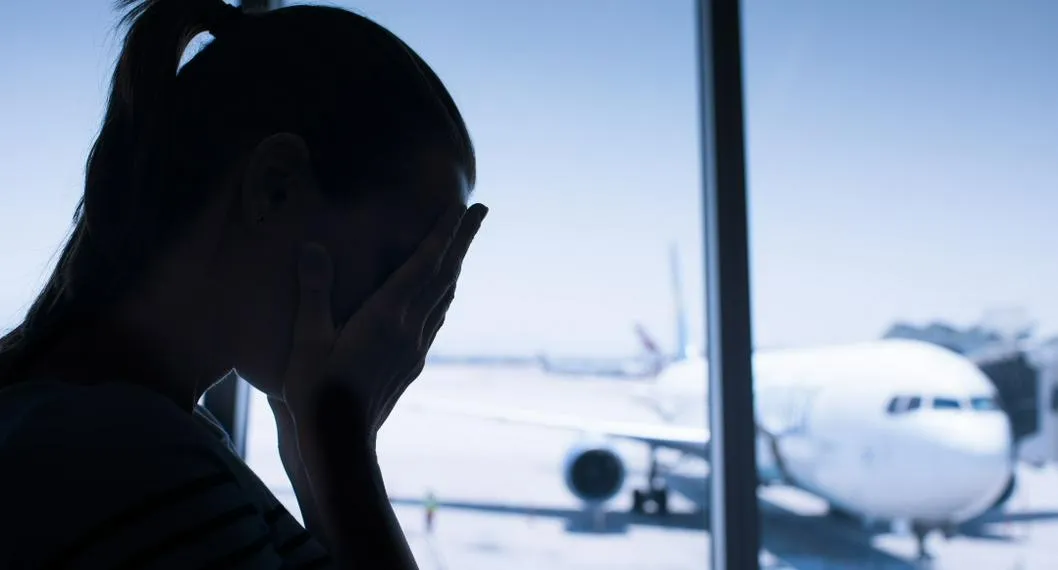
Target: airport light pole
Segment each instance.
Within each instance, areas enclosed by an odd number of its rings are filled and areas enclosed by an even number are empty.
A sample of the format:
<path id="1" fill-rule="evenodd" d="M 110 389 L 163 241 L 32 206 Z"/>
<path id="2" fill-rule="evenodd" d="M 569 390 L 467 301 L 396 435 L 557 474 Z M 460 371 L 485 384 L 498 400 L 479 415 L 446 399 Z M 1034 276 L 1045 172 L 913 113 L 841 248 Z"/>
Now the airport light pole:
<path id="1" fill-rule="evenodd" d="M 713 570 L 758 570 L 760 548 L 752 373 L 752 341 L 750 323 L 748 232 L 743 110 L 741 24 L 739 0 L 698 0 L 699 85 L 703 190 L 707 342 L 708 373 L 710 425 L 710 498 L 711 566 Z"/>
<path id="2" fill-rule="evenodd" d="M 236 451 L 242 459 L 246 459 L 250 390 L 250 386 L 232 371 L 205 393 L 203 404 L 221 424 L 231 438 Z M 283 4 L 282 0 L 241 0 L 240 7 L 247 12 L 260 12 L 280 8 Z"/>

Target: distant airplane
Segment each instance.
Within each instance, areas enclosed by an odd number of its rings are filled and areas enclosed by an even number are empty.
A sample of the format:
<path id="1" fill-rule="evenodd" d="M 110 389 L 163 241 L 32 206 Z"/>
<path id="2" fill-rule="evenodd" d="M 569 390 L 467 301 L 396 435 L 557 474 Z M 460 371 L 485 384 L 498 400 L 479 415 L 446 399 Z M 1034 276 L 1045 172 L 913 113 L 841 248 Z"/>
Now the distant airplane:
<path id="1" fill-rule="evenodd" d="M 683 298 L 681 290 L 682 282 L 680 275 L 677 249 L 674 245 L 670 249 L 670 258 L 671 280 L 677 331 L 678 345 L 674 354 L 666 356 L 641 323 L 634 324 L 634 331 L 645 353 L 635 358 L 613 359 L 596 359 L 572 358 L 560 359 L 542 355 L 538 356 L 539 368 L 546 373 L 554 375 L 609 377 L 631 379 L 647 379 L 654 378 L 671 362 L 685 359 L 689 351 L 693 351 L 695 347 L 684 343 L 688 337 L 686 320 L 682 302 Z"/>
<path id="2" fill-rule="evenodd" d="M 656 347 L 653 341 L 643 327 L 638 322 L 635 326 L 635 331 L 645 351 L 642 356 L 621 359 L 579 358 L 557 358 L 542 354 L 537 356 L 536 361 L 540 370 L 550 375 L 586 377 L 604 377 L 622 379 L 650 379 L 656 377 L 666 364 L 666 358 Z"/>
<path id="3" fill-rule="evenodd" d="M 1010 421 L 1001 409 L 992 382 L 969 359 L 932 344 L 910 340 L 891 339 L 847 345 L 805 349 L 757 350 L 753 357 L 757 434 L 758 479 L 764 485 L 779 484 L 800 488 L 829 502 L 833 514 L 853 518 L 866 524 L 885 523 L 910 529 L 917 538 L 920 557 L 928 557 L 924 543 L 928 533 L 938 530 L 951 537 L 959 525 L 1003 504 L 1011 495 L 1015 484 L 1015 460 Z M 676 492 L 704 508 L 708 502 L 707 482 L 689 488 L 666 475 L 673 465 L 662 465 L 657 452 L 668 448 L 683 456 L 709 460 L 710 435 L 706 413 L 707 364 L 700 351 L 689 350 L 679 290 L 677 262 L 673 254 L 673 276 L 677 307 L 677 358 L 665 362 L 643 396 L 660 419 L 655 423 L 598 421 L 526 410 L 497 410 L 464 402 L 435 402 L 429 407 L 436 411 L 581 432 L 585 436 L 568 451 L 562 472 L 568 489 L 589 508 L 601 509 L 625 487 L 626 465 L 612 444 L 614 440 L 631 440 L 649 445 L 651 457 L 647 487 L 633 490 L 633 511 L 667 514 L 669 493 Z M 644 347 L 658 353 L 656 344 L 643 332 Z"/>

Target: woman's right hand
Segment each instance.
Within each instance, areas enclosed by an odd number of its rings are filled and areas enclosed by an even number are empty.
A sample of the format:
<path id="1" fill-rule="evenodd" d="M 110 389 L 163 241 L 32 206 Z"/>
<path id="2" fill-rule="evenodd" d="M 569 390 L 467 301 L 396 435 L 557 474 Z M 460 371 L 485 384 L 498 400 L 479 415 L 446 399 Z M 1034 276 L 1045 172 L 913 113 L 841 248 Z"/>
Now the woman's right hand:
<path id="1" fill-rule="evenodd" d="M 341 414 L 351 414 L 361 432 L 347 436 L 367 438 L 360 442 L 373 447 L 378 430 L 406 389 L 422 370 L 427 352 L 443 322 L 451 302 L 464 257 L 487 212 L 483 205 L 476 204 L 468 208 L 460 205 L 443 214 L 413 255 L 362 306 L 342 327 L 335 327 L 330 305 L 333 270 L 329 256 L 323 248 L 314 244 L 304 247 L 299 266 L 300 300 L 293 333 L 293 341 L 283 385 L 283 398 L 296 423 L 311 421 L 321 412 L 321 407 L 339 400 L 352 405 Z"/>

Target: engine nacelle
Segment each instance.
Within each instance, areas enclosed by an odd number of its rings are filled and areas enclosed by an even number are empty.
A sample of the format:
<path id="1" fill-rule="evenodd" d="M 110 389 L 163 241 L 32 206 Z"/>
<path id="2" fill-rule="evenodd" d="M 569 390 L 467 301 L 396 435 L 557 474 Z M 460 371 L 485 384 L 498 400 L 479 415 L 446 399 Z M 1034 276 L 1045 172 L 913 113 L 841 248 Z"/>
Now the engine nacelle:
<path id="1" fill-rule="evenodd" d="M 626 474 L 624 462 L 611 446 L 604 442 L 593 441 L 576 444 L 566 455 L 563 469 L 566 486 L 581 501 L 592 503 L 603 503 L 614 497 L 622 489 Z"/>

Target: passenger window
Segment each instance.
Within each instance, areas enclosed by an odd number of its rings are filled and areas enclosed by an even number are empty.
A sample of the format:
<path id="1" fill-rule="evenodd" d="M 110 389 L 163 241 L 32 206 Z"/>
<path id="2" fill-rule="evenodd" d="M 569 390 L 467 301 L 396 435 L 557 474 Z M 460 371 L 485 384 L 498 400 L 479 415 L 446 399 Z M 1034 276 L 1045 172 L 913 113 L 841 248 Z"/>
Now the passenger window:
<path id="1" fill-rule="evenodd" d="M 911 411 L 919 409 L 921 407 L 922 399 L 921 397 L 916 396 L 910 398 L 907 405 L 907 411 Z"/>

